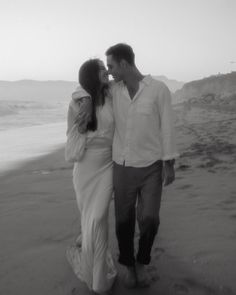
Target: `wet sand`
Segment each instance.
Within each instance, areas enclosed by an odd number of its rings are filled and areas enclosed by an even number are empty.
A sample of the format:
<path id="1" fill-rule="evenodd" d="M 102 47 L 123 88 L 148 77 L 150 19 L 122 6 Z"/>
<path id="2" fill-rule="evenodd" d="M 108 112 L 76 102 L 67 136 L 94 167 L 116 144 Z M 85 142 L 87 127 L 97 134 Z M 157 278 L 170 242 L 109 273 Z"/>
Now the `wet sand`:
<path id="1" fill-rule="evenodd" d="M 152 262 L 148 268 L 153 281 L 151 288 L 128 290 L 124 288 L 119 275 L 113 289 L 113 295 L 140 294 L 159 294 L 163 295 L 184 294 L 203 295 L 220 294 L 229 295 L 236 294 L 236 187 L 235 183 L 236 175 L 236 121 L 234 113 L 217 110 L 208 110 L 188 106 L 188 108 L 176 107 L 178 144 L 181 155 L 176 164 L 176 182 L 164 189 L 161 213 L 161 223 L 159 233 L 154 245 L 152 255 Z M 79 231 L 79 217 L 72 184 L 72 166 L 64 161 L 64 150 L 58 151 L 28 163 L 0 178 L 0 239 L 1 243 L 0 262 L 0 295 L 70 295 L 87 295 L 91 294 L 83 283 L 76 278 L 65 258 L 65 248 L 73 242 Z M 114 230 L 113 200 L 110 209 L 110 242 L 113 255 L 117 258 L 117 245 Z M 118 266 L 119 272 L 123 270 Z"/>

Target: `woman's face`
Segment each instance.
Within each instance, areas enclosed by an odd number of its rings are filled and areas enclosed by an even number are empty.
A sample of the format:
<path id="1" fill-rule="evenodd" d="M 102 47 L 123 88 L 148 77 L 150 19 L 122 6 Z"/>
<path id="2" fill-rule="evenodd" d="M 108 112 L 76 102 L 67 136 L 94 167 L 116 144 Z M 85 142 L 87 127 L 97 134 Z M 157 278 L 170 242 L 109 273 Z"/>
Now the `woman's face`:
<path id="1" fill-rule="evenodd" d="M 105 67 L 104 63 L 101 61 L 99 61 L 99 79 L 102 84 L 107 84 L 109 81 L 108 76 L 108 72 L 106 68 Z"/>

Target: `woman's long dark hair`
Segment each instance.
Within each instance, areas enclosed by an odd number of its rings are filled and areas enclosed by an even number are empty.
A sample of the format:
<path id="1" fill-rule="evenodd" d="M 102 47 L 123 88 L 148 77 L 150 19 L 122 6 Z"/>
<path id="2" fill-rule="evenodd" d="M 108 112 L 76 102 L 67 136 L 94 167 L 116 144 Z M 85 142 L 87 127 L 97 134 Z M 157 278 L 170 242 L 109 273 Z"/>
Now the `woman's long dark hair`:
<path id="1" fill-rule="evenodd" d="M 92 118 L 87 127 L 88 130 L 93 131 L 97 130 L 97 121 L 96 110 L 97 106 L 102 105 L 104 106 L 106 93 L 108 86 L 102 84 L 99 78 L 99 74 L 100 70 L 99 64 L 100 60 L 98 59 L 91 59 L 82 64 L 80 68 L 79 73 L 79 82 L 82 87 L 89 93 L 92 99 Z"/>

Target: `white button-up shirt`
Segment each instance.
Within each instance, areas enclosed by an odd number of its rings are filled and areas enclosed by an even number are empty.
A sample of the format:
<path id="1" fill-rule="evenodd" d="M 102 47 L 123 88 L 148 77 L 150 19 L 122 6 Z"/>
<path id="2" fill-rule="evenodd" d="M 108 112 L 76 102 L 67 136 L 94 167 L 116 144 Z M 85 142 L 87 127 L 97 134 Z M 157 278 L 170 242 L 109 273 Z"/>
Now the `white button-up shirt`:
<path id="1" fill-rule="evenodd" d="M 139 89 L 133 99 L 130 98 L 127 88 L 122 81 L 117 83 L 112 84 L 111 89 L 113 100 L 113 109 L 115 120 L 115 132 L 113 142 L 113 160 L 118 164 L 135 167 L 146 167 L 158 160 L 167 160 L 175 158 L 178 156 L 175 143 L 173 124 L 173 117 L 171 103 L 171 95 L 169 90 L 163 82 L 155 80 L 148 74 L 139 84 Z"/>

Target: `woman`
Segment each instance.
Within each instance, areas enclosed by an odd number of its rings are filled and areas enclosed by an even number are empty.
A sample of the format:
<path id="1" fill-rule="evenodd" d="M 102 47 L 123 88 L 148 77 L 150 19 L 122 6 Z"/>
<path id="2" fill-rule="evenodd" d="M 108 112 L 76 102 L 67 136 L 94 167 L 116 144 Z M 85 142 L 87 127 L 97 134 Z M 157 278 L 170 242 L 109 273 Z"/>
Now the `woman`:
<path id="1" fill-rule="evenodd" d="M 79 82 L 81 86 L 73 93 L 68 112 L 68 124 L 67 137 L 72 129 L 75 128 L 79 135 L 80 154 L 79 161 L 74 163 L 73 180 L 76 196 L 81 218 L 81 235 L 77 240 L 76 245 L 69 247 L 67 251 L 67 257 L 76 275 L 87 284 L 88 288 L 99 294 L 103 294 L 108 291 L 112 287 L 117 273 L 110 253 L 108 247 L 108 217 L 109 205 L 112 194 L 112 143 L 114 128 L 111 100 L 108 94 L 108 74 L 102 61 L 96 59 L 92 59 L 85 62 L 81 67 L 79 73 Z"/>

